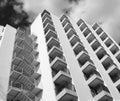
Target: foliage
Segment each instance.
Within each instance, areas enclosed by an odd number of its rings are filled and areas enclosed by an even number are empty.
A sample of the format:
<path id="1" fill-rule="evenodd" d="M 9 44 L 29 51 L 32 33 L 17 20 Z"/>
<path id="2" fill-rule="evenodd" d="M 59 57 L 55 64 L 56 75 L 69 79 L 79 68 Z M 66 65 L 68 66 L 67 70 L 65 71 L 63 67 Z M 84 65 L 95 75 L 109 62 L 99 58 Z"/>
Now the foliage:
<path id="1" fill-rule="evenodd" d="M 4 25 L 8 24 L 16 28 L 19 27 L 26 27 L 30 25 L 30 23 L 28 19 L 29 19 L 29 18 L 28 14 L 24 11 L 23 6 L 23 2 L 19 0 L 0 0 L 0 25 L 6 26 Z"/>

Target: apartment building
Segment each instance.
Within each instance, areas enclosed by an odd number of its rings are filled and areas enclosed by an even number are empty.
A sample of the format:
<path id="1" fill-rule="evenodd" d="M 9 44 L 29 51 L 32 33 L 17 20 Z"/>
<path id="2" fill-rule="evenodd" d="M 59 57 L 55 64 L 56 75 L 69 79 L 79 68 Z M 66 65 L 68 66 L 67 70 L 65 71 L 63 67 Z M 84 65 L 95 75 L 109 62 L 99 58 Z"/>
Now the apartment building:
<path id="1" fill-rule="evenodd" d="M 1 28 L 2 36 L 2 40 L 0 40 L 1 44 L 0 49 L 0 100 L 5 101 L 120 101 L 120 49 L 118 45 L 108 34 L 104 32 L 102 28 L 96 23 L 91 26 L 84 21 L 85 20 L 79 19 L 77 23 L 69 17 L 65 15 L 58 17 L 52 14 L 49 11 L 45 10 L 35 19 L 29 31 L 25 31 L 22 29 L 15 29 L 11 26 L 7 25 Z"/>
<path id="2" fill-rule="evenodd" d="M 36 60 L 39 56 L 39 52 L 37 51 L 38 43 L 36 42 L 37 38 L 36 36 L 24 31 L 23 29 L 19 29 L 17 30 L 12 27 L 8 25 L 4 27 L 4 34 L 2 42 L 0 49 L 0 76 L 1 80 L 0 84 L 1 86 L 0 93 L 1 97 L 0 101 L 40 101 L 42 94 L 42 90 L 39 86 L 39 84 L 41 76 L 40 72 L 38 72 L 40 65 L 40 61 Z"/>
<path id="3" fill-rule="evenodd" d="M 41 81 L 43 85 L 43 94 L 42 99 L 44 99 L 44 101 L 76 101 L 120 101 L 120 72 L 119 67 L 120 63 L 119 47 L 115 41 L 108 35 L 102 30 L 98 24 L 94 24 L 93 26 L 88 25 L 86 22 L 81 19 L 77 22 L 77 23 L 70 18 L 65 15 L 63 15 L 59 18 L 52 14 L 48 11 L 44 10 L 41 14 L 40 13 L 31 26 L 31 33 L 32 33 L 38 37 L 38 44 L 39 42 L 40 46 L 38 49 L 39 53 L 40 51 L 41 69 L 40 67 L 42 74 Z"/>

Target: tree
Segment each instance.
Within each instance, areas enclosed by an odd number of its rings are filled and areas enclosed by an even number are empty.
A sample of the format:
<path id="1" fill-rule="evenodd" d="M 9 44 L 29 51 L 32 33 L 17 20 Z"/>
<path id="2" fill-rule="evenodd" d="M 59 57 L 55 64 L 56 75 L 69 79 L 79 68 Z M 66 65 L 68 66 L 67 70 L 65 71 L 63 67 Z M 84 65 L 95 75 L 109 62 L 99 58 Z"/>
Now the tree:
<path id="1" fill-rule="evenodd" d="M 30 24 L 29 17 L 27 13 L 23 10 L 23 2 L 19 0 L 0 0 L 0 25 L 6 26 L 4 25 L 8 24 L 11 25 L 16 28 L 19 27 L 28 27 Z"/>

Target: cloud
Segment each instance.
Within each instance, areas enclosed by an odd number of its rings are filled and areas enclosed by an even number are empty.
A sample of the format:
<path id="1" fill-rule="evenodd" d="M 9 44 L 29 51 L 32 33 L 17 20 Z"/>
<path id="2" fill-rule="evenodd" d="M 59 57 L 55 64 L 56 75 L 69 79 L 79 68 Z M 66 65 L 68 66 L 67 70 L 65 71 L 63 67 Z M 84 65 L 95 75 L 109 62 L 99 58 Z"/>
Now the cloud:
<path id="1" fill-rule="evenodd" d="M 26 11 L 28 11 L 31 16 L 32 20 L 33 19 L 35 18 L 37 14 L 42 13 L 40 12 L 44 11 L 42 10 L 47 8 L 49 11 L 58 16 L 59 16 L 63 13 L 67 12 L 71 18 L 73 18 L 76 22 L 80 18 L 84 19 L 87 23 L 91 24 L 91 25 L 96 22 L 101 22 L 101 25 L 105 31 L 109 33 L 118 43 L 120 39 L 119 31 L 120 33 L 120 20 L 119 22 L 120 14 L 120 0 L 23 0 L 25 1 L 25 5 L 24 7 Z M 115 37 L 116 36 L 118 37 Z"/>
<path id="2" fill-rule="evenodd" d="M 71 11 L 70 16 L 76 20 L 76 21 L 80 18 L 84 19 L 87 23 L 91 24 L 91 25 L 96 22 L 101 22 L 101 25 L 102 27 L 105 31 L 106 32 L 110 34 L 115 40 L 116 41 L 119 43 L 120 41 L 120 20 L 119 22 L 120 14 L 120 0 L 83 0 L 78 2 L 80 3 L 78 4 L 76 4 Z"/>

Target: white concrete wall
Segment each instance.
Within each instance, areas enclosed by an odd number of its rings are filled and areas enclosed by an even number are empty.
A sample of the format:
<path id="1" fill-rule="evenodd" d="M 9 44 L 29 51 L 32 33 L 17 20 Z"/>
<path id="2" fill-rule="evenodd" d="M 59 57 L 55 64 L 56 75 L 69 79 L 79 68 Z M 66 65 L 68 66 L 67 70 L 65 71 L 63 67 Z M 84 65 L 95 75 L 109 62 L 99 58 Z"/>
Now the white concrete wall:
<path id="1" fill-rule="evenodd" d="M 41 82 L 38 86 L 38 88 L 41 88 L 41 84 L 42 82 L 43 93 L 42 97 L 42 101 L 56 101 L 56 98 L 54 85 L 52 77 L 52 72 L 50 67 L 48 54 L 47 49 L 45 38 L 44 33 L 42 21 L 41 16 L 40 14 L 35 20 L 32 25 L 31 28 L 31 32 L 38 37 L 37 42 L 39 45 L 38 44 L 39 57 L 38 61 L 40 61 L 40 69 L 38 70 L 38 74 L 41 70 L 42 77 L 41 75 Z"/>
<path id="2" fill-rule="evenodd" d="M 92 96 L 89 88 L 82 72 L 82 70 L 81 70 L 79 65 L 77 61 L 71 46 L 65 32 L 64 31 L 64 30 L 61 23 L 57 17 L 53 15 L 53 19 L 56 30 L 60 41 L 61 45 L 63 49 L 64 55 L 65 55 L 68 66 L 70 69 L 71 76 L 75 86 L 78 97 L 80 101 L 94 101 L 93 97 Z"/>
<path id="3" fill-rule="evenodd" d="M 100 60 L 98 59 L 96 54 L 92 49 L 90 45 L 84 36 L 81 32 L 77 25 L 76 24 L 76 23 L 71 20 L 72 23 L 77 32 L 77 33 L 79 36 L 85 47 L 85 48 L 88 52 L 90 56 L 90 57 L 93 61 L 98 71 L 101 75 L 104 82 L 110 91 L 111 94 L 114 99 L 114 101 L 119 101 L 120 99 L 120 94 L 119 94 L 117 89 L 115 87 L 112 81 L 107 73 L 104 68 L 103 65 L 102 65 Z M 99 39 L 96 35 L 96 33 L 92 30 L 90 26 L 89 27 L 90 29 L 98 40 L 109 54 L 109 52 L 104 46 L 106 45 L 103 45 L 103 42 L 99 40 Z"/>
<path id="4" fill-rule="evenodd" d="M 11 68 L 12 57 L 13 53 L 14 41 L 15 41 L 16 29 L 15 29 L 12 27 L 8 25 L 5 27 L 5 30 L 3 39 L 0 49 L 0 101 L 6 101 L 6 97 L 8 88 L 9 76 Z"/>

